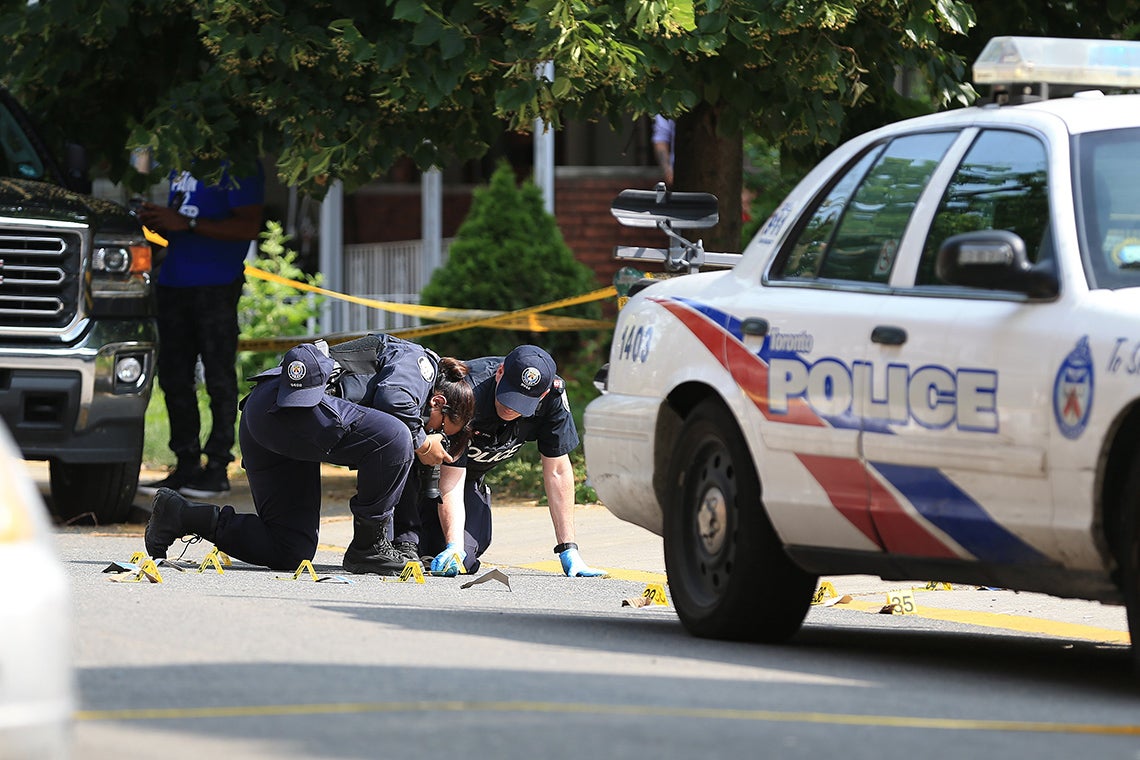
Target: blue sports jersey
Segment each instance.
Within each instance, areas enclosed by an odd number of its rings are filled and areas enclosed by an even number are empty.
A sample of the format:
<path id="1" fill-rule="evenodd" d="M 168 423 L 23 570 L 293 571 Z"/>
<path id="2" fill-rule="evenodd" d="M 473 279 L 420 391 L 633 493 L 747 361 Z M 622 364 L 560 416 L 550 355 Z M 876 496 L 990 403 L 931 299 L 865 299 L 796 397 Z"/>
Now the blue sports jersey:
<path id="1" fill-rule="evenodd" d="M 244 263 L 251 242 L 218 240 L 190 232 L 175 232 L 168 235 L 168 249 L 159 271 L 158 284 L 163 286 L 184 287 L 227 285 L 239 278 L 244 270 Z M 232 208 L 264 204 L 265 176 L 259 162 L 257 174 L 235 179 L 224 173 L 219 185 L 205 185 L 188 172 L 171 173 L 170 204 L 178 203 L 180 213 L 190 218 L 218 220 L 230 217 Z"/>

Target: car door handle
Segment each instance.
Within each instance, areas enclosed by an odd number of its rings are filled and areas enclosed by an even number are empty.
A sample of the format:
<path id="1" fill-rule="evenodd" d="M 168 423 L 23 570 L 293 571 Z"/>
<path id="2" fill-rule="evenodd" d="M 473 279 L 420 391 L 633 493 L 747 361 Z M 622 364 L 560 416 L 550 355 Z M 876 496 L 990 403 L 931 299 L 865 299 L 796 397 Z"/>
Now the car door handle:
<path id="1" fill-rule="evenodd" d="M 743 334 L 757 336 L 766 336 L 769 330 L 769 322 L 763 318 L 751 317 L 743 320 L 741 324 L 741 330 Z"/>
<path id="2" fill-rule="evenodd" d="M 905 343 L 907 339 L 906 331 L 898 327 L 880 325 L 875 327 L 872 332 L 871 338 L 872 342 L 888 345 L 901 345 Z"/>

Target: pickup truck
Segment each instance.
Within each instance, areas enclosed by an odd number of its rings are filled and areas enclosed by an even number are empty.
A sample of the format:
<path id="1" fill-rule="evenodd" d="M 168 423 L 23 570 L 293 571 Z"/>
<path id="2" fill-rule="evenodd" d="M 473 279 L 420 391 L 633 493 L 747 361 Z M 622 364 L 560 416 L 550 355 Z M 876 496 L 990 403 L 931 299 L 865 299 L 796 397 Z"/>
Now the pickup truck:
<path id="1" fill-rule="evenodd" d="M 122 522 L 128 515 L 136 490 L 142 453 L 145 414 L 151 394 L 157 339 L 151 277 L 152 250 L 139 223 L 126 207 L 90 196 L 83 149 L 69 145 L 66 165 L 58 163 L 32 125 L 28 115 L 10 93 L 0 87 L 0 414 L 25 459 L 49 461 L 52 511 L 61 521 L 90 513 L 98 523 Z"/>

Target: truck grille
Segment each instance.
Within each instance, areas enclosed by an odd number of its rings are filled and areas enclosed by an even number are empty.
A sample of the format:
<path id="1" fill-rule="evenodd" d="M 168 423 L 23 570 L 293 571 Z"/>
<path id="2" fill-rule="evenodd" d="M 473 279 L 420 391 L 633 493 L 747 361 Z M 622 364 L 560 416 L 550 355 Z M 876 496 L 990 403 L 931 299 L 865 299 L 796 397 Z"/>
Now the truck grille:
<path id="1" fill-rule="evenodd" d="M 77 233 L 46 229 L 28 230 L 10 230 L 0 230 L 0 330 L 10 335 L 22 328 L 37 332 L 44 329 L 64 329 L 74 321 L 79 303 L 80 271 L 82 256 L 82 237 Z"/>

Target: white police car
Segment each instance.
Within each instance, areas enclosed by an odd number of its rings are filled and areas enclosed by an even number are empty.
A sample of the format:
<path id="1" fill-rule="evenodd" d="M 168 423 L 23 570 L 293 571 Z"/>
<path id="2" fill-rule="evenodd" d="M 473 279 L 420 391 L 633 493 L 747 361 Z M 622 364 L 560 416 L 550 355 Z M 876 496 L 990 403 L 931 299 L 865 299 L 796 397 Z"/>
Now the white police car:
<path id="1" fill-rule="evenodd" d="M 995 102 L 897 123 L 851 140 L 831 154 L 796 187 L 729 269 L 641 283 L 619 314 L 603 394 L 584 411 L 584 445 L 589 476 L 603 503 L 617 516 L 662 535 L 671 594 L 683 624 L 697 636 L 779 642 L 802 624 L 820 575 L 852 574 L 971 583 L 1125 604 L 1134 637 L 1140 627 L 1140 95 L 1106 95 L 1097 88 L 1140 88 L 1140 43 L 1007 37 L 991 41 L 975 66 L 975 82 L 994 85 Z M 673 270 L 726 261 L 726 254 L 706 254 L 674 230 L 716 222 L 703 194 L 625 191 L 614 204 L 614 214 L 625 223 L 660 226 L 677 242 L 666 257 Z M 622 258 L 650 257 L 651 251 L 618 251 Z"/>

